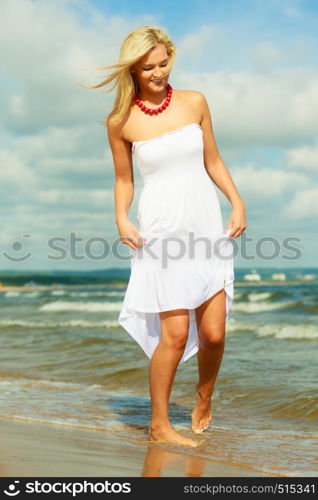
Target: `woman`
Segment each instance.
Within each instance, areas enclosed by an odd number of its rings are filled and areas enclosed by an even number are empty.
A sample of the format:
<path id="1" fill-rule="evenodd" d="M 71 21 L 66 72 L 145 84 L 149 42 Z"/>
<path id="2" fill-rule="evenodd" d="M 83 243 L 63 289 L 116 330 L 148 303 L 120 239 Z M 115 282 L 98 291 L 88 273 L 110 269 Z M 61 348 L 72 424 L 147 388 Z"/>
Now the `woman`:
<path id="1" fill-rule="evenodd" d="M 238 238 L 246 228 L 245 206 L 226 167 L 222 161 L 216 145 L 207 101 L 201 92 L 174 89 L 167 81 L 176 56 L 175 47 L 167 33 L 155 26 L 145 25 L 130 33 L 123 42 L 118 63 L 101 69 L 116 68 L 101 84 L 89 88 L 100 88 L 116 78 L 117 94 L 113 109 L 105 121 L 115 169 L 115 200 L 116 222 L 121 241 L 130 247 L 131 258 L 131 273 L 122 308 L 118 321 L 139 344 L 151 360 L 149 376 L 152 416 L 148 431 L 150 439 L 156 441 L 172 441 L 183 445 L 196 446 L 198 441 L 183 436 L 173 428 L 168 415 L 169 398 L 178 365 L 197 353 L 199 378 L 196 384 L 196 404 L 192 412 L 192 430 L 197 435 L 205 430 L 212 418 L 211 398 L 224 351 L 225 325 L 232 304 L 234 275 L 232 256 L 219 256 L 215 250 L 207 257 L 201 254 L 198 258 L 178 258 L 174 255 L 167 265 L 167 242 L 181 243 L 182 249 L 191 250 L 188 235 L 203 236 L 209 243 L 220 237 L 221 248 L 227 250 L 232 238 Z M 138 202 L 138 228 L 129 220 L 128 215 L 134 192 L 133 160 L 137 163 L 144 180 L 144 187 Z M 218 186 L 232 205 L 228 229 L 223 231 L 222 218 L 214 184 Z"/>

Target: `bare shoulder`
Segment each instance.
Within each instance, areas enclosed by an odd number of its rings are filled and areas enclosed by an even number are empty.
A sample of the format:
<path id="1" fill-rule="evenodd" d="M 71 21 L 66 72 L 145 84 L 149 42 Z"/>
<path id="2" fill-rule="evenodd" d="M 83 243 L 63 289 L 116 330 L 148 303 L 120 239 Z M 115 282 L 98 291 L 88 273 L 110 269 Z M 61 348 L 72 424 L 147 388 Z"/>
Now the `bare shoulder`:
<path id="1" fill-rule="evenodd" d="M 202 92 L 194 90 L 179 90 L 177 91 L 181 99 L 184 99 L 188 104 L 192 106 L 196 109 L 200 111 L 201 116 L 203 116 L 207 105 L 207 101 L 205 96 Z"/>
<path id="2" fill-rule="evenodd" d="M 121 141 L 126 147 L 130 148 L 130 142 L 129 138 L 131 134 L 131 130 L 133 131 L 135 127 L 135 123 L 134 112 L 130 107 L 119 122 L 118 117 L 114 114 L 115 115 L 109 114 L 107 121 L 107 125 L 108 137 L 110 141 Z"/>
<path id="3" fill-rule="evenodd" d="M 107 119 L 107 130 L 109 139 L 115 138 L 117 137 L 118 138 L 121 136 L 122 124 L 118 123 L 118 121 L 115 116 L 116 115 L 109 115 L 109 117 Z"/>
<path id="4" fill-rule="evenodd" d="M 106 123 L 107 127 L 108 140 L 113 157 L 116 175 L 130 175 L 132 170 L 131 155 L 131 146 L 129 142 L 124 139 L 123 134 L 123 129 L 125 121 L 118 122 L 117 117 L 109 115 Z"/>
<path id="5" fill-rule="evenodd" d="M 183 98 L 193 102 L 193 103 L 197 103 L 202 102 L 205 100 L 205 95 L 197 90 L 177 90 L 178 94 Z"/>
<path id="6" fill-rule="evenodd" d="M 116 145 L 114 144 L 123 146 L 128 147 L 127 141 L 125 139 L 124 129 L 125 130 L 126 119 L 119 121 L 118 122 L 118 118 L 114 115 L 109 115 L 108 119 L 107 120 L 107 129 L 108 139 L 111 146 Z"/>

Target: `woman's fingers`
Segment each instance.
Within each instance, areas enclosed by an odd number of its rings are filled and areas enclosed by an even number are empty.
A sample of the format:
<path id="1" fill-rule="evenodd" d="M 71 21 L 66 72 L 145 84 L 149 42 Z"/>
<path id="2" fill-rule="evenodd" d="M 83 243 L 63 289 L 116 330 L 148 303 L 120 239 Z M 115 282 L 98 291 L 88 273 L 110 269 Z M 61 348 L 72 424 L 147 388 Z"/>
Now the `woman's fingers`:
<path id="1" fill-rule="evenodd" d="M 136 238 L 134 237 L 131 237 L 127 238 L 128 242 L 127 243 L 129 246 L 135 250 L 138 248 L 138 243 Z"/>
<path id="2" fill-rule="evenodd" d="M 238 237 L 246 230 L 247 226 L 232 226 L 231 229 L 230 236 L 234 238 Z"/>
<path id="3" fill-rule="evenodd" d="M 145 241 L 147 241 L 139 234 L 141 233 L 135 233 L 135 235 L 137 242 L 138 246 L 141 247 L 143 246 Z"/>
<path id="4" fill-rule="evenodd" d="M 135 250 L 138 248 L 143 246 L 145 240 L 139 235 L 135 236 L 131 236 L 123 238 L 120 240 L 125 244 L 126 244 L 134 250 Z"/>
<path id="5" fill-rule="evenodd" d="M 131 248 L 135 250 L 136 248 L 136 246 L 132 238 L 128 237 L 123 237 L 122 239 L 121 237 L 121 242 L 124 244 L 128 245 Z"/>
<path id="6" fill-rule="evenodd" d="M 136 233 L 135 234 L 137 244 L 139 247 L 143 247 L 146 241 L 147 240 L 140 235 L 142 234 Z"/>

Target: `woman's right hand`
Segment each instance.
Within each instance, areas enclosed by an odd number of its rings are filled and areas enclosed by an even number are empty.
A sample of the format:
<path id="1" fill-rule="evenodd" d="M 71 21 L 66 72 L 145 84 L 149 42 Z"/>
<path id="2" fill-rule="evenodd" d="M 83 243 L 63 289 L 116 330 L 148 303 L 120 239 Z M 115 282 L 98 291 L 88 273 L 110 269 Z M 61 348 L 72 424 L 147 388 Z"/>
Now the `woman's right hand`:
<path id="1" fill-rule="evenodd" d="M 127 245 L 134 250 L 138 248 L 143 246 L 146 240 L 141 236 L 138 230 L 134 224 L 127 218 L 127 219 L 121 221 L 117 223 L 117 226 L 121 242 Z"/>

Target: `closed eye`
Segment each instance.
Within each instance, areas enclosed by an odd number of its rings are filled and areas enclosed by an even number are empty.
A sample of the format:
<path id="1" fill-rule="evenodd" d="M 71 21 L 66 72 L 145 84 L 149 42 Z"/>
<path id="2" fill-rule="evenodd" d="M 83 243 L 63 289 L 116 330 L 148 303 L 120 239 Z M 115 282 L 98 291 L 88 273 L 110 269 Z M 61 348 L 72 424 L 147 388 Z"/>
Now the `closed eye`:
<path id="1" fill-rule="evenodd" d="M 144 71 L 147 71 L 152 69 L 152 67 L 148 68 L 150 67 L 143 68 Z M 163 67 L 167 66 L 168 63 L 164 64 L 160 65 Z"/>

